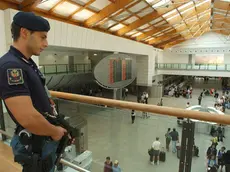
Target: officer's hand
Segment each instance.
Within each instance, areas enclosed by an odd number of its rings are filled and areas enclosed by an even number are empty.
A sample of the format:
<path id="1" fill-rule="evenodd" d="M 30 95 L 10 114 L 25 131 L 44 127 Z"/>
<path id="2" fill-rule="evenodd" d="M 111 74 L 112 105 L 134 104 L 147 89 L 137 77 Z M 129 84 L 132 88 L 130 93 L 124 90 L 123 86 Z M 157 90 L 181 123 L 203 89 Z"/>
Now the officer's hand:
<path id="1" fill-rule="evenodd" d="M 66 132 L 67 134 L 67 130 L 61 127 L 57 126 L 56 125 L 56 130 L 55 135 L 51 136 L 54 141 L 58 141 L 62 139 L 61 138 L 65 135 Z"/>

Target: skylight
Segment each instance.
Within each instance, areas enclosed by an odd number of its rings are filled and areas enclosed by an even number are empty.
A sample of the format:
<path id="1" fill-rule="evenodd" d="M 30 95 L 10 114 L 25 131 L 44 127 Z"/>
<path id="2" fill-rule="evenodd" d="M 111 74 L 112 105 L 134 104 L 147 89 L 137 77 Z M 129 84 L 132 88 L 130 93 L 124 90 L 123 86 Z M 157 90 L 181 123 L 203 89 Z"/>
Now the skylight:
<path id="1" fill-rule="evenodd" d="M 194 6 L 192 6 L 192 7 L 185 10 L 180 13 L 183 14 L 189 11 L 194 9 Z"/>
<path id="2" fill-rule="evenodd" d="M 116 31 L 124 27 L 124 25 L 122 24 L 118 24 L 116 25 L 109 30 L 111 31 Z"/>
<path id="3" fill-rule="evenodd" d="M 170 0 L 162 0 L 158 2 L 152 6 L 154 8 L 163 7 L 163 6 L 168 4 L 172 1 Z"/>
<path id="4" fill-rule="evenodd" d="M 73 18 L 80 21 L 84 21 L 93 15 L 94 15 L 94 13 L 88 10 L 85 9 L 81 11 L 74 15 Z"/>
<path id="5" fill-rule="evenodd" d="M 180 15 L 178 13 L 176 14 L 175 15 L 165 19 L 168 21 Z"/>
<path id="6" fill-rule="evenodd" d="M 196 8 L 197 7 L 207 2 L 211 2 L 211 0 L 206 0 L 200 3 L 196 4 Z M 199 1 L 198 0 L 198 2 L 199 2 Z"/>
<path id="7" fill-rule="evenodd" d="M 165 17 L 164 18 L 172 14 L 177 12 L 177 10 L 175 9 L 171 11 L 170 11 L 167 13 L 161 16 Z"/>
<path id="8" fill-rule="evenodd" d="M 130 37 L 136 37 L 142 34 L 143 33 L 139 32 L 135 34 Z"/>
<path id="9" fill-rule="evenodd" d="M 193 4 L 193 1 L 191 1 L 187 3 L 179 7 L 178 6 L 178 10 L 181 10 L 187 7 L 188 7 L 188 6 Z"/>

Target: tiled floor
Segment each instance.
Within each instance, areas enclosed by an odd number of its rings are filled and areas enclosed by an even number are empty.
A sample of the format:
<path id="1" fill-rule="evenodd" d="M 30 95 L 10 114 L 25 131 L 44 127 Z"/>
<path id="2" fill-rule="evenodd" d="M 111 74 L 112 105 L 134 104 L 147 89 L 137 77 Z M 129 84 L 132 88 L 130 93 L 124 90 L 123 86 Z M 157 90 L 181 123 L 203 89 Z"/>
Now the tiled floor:
<path id="1" fill-rule="evenodd" d="M 152 114 L 150 118 L 146 119 L 140 118 L 142 112 L 137 112 L 136 120 L 134 124 L 131 124 L 130 110 L 124 110 L 108 108 L 103 108 L 99 106 L 80 106 L 76 103 L 69 104 L 64 104 L 60 107 L 63 111 L 73 115 L 80 112 L 80 114 L 87 114 L 88 128 L 88 142 L 89 150 L 93 152 L 93 157 L 92 172 L 103 172 L 103 164 L 106 156 L 110 156 L 113 161 L 117 159 L 119 162 L 123 172 L 178 172 L 179 160 L 176 156 L 177 155 L 170 152 L 166 152 L 166 162 L 154 166 L 149 163 L 149 158 L 147 151 L 157 136 L 159 137 L 162 144 L 165 148 L 165 141 L 164 136 L 167 128 L 176 128 L 179 132 L 181 138 L 181 128 L 177 126 L 176 118 Z M 217 81 L 211 81 L 207 84 L 203 84 L 203 80 L 195 83 L 192 99 L 168 97 L 163 97 L 163 102 L 164 106 L 167 106 L 181 108 L 185 108 L 187 100 L 192 105 L 197 105 L 198 101 L 197 98 L 203 88 L 220 88 L 220 83 Z M 205 134 L 195 133 L 196 144 L 200 149 L 200 158 L 193 158 L 192 172 L 206 172 L 206 161 L 205 154 L 207 149 L 211 142 L 210 141 L 211 137 Z M 213 107 L 214 103 L 214 98 L 209 96 L 203 98 L 202 105 L 206 107 L 207 106 Z M 226 131 L 226 138 L 223 145 L 230 149 L 229 145 L 230 141 L 228 131 Z M 149 104 L 157 104 L 160 99 L 149 98 Z M 128 97 L 128 101 L 136 101 L 136 97 L 129 95 Z M 225 113 L 230 114 L 228 110 Z M 217 146 L 221 147 L 222 143 Z"/>
<path id="2" fill-rule="evenodd" d="M 109 109 L 102 112 L 96 112 L 88 115 L 88 140 L 89 148 L 93 153 L 93 158 L 94 160 L 92 168 L 93 172 L 103 172 L 103 164 L 106 156 L 110 156 L 114 162 L 116 158 L 120 163 L 123 172 L 178 172 L 179 160 L 176 156 L 177 155 L 170 152 L 166 152 L 166 162 L 154 166 L 149 163 L 149 158 L 147 151 L 157 136 L 160 137 L 160 141 L 162 142 L 162 146 L 165 146 L 165 142 L 164 135 L 168 127 L 175 128 L 178 130 L 181 137 L 181 128 L 177 126 L 176 119 L 171 117 L 156 115 L 155 114 L 148 119 L 143 119 L 137 116 L 135 123 L 131 125 L 130 111 L 124 110 L 115 110 Z M 211 137 L 205 134 L 195 133 L 195 138 L 197 146 L 200 148 L 200 158 L 193 158 L 192 167 L 192 172 L 206 172 L 206 159 L 205 157 L 206 151 L 211 142 L 210 141 Z M 164 97 L 164 106 L 176 107 L 181 108 L 185 108 L 187 99 L 180 97 L 181 98 Z M 199 89 L 194 88 L 193 97 L 189 101 L 191 105 L 197 105 L 197 100 L 198 96 L 201 91 L 201 84 L 203 83 L 197 83 L 200 87 Z M 203 99 L 202 104 L 204 106 L 213 106 L 214 102 L 214 98 L 208 96 Z M 229 149 L 230 140 L 227 133 L 223 144 Z M 218 88 L 220 88 L 220 83 L 210 81 L 211 85 L 205 85 L 211 88 L 213 84 Z M 159 100 L 149 98 L 149 104 L 156 104 Z M 129 96 L 130 101 L 137 99 L 133 96 Z M 141 116 L 141 112 L 137 112 L 137 115 Z M 221 147 L 222 143 L 217 146 Z"/>

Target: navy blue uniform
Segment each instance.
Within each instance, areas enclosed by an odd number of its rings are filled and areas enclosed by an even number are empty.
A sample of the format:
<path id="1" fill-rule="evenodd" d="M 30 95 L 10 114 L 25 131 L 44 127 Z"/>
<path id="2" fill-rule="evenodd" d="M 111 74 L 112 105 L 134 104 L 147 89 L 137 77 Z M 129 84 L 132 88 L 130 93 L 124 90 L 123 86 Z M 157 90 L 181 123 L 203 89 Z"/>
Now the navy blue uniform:
<path id="1" fill-rule="evenodd" d="M 43 114 L 45 111 L 52 115 L 52 109 L 50 105 L 49 99 L 44 87 L 45 83 L 45 79 L 43 75 L 39 70 L 37 66 L 32 59 L 27 60 L 22 53 L 15 48 L 11 46 L 9 52 L 4 55 L 0 60 L 0 76 L 1 80 L 0 85 L 0 97 L 4 100 L 10 97 L 26 95 L 24 96 L 30 96 L 33 104 L 36 110 Z"/>
<path id="2" fill-rule="evenodd" d="M 23 54 L 15 48 L 11 46 L 9 52 L 4 55 L 0 60 L 0 76 L 1 80 L 0 85 L 0 97 L 4 100 L 11 97 L 18 96 L 30 96 L 32 100 L 33 105 L 37 111 L 43 114 L 47 112 L 52 115 L 53 111 L 50 105 L 49 99 L 44 86 L 45 84 L 45 79 L 43 75 L 39 70 L 37 66 L 32 59 L 26 60 Z M 50 141 L 43 145 L 42 152 L 42 158 L 44 158 L 51 153 L 53 158 L 53 163 L 55 160 L 55 154 L 58 143 L 53 141 Z M 18 135 L 16 135 L 12 138 L 11 145 L 15 156 L 19 154 L 27 154 L 25 146 L 20 143 Z M 20 125 L 15 119 L 12 114 L 6 106 L 9 113 L 16 124 Z M 55 169 L 51 170 L 52 171 Z"/>

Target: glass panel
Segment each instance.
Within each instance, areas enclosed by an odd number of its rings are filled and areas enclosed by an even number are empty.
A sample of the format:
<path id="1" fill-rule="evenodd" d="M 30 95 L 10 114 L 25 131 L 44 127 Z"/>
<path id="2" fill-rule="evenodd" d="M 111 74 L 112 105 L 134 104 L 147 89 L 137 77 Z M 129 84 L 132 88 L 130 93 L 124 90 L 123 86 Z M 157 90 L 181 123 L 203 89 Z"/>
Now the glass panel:
<path id="1" fill-rule="evenodd" d="M 218 65 L 217 68 L 217 70 L 225 70 L 225 65 Z"/>
<path id="2" fill-rule="evenodd" d="M 57 65 L 57 73 L 67 73 L 67 65 L 65 64 L 61 65 Z"/>
<path id="3" fill-rule="evenodd" d="M 45 74 L 56 74 L 57 70 L 56 66 L 57 67 L 56 65 L 46 65 L 44 66 L 45 70 Z"/>

